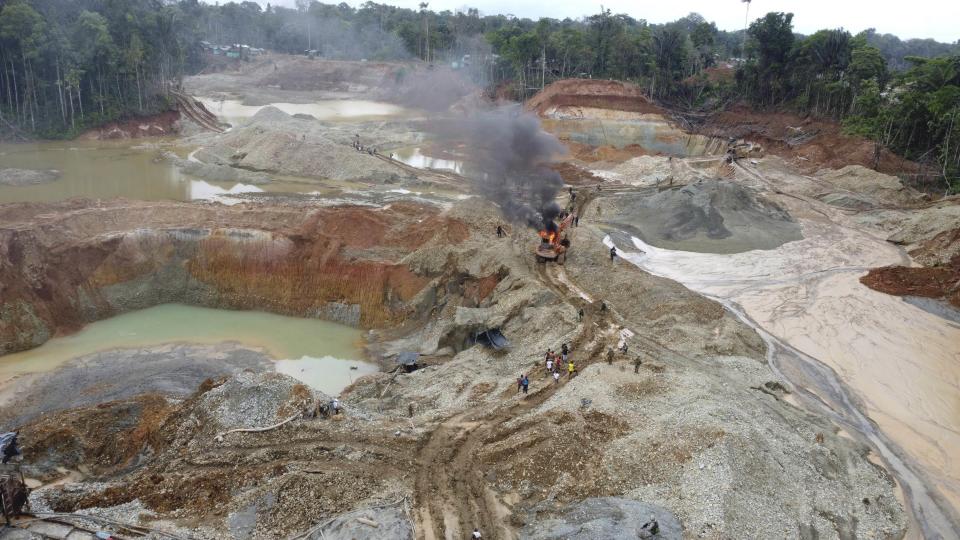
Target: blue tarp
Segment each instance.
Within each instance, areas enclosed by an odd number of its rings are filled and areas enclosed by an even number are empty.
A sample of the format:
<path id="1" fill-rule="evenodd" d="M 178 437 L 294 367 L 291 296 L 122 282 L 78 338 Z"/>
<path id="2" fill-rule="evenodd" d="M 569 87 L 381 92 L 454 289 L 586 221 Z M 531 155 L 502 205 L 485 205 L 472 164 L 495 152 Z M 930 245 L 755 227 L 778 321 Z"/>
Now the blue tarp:
<path id="1" fill-rule="evenodd" d="M 406 366 L 413 366 L 417 364 L 419 357 L 419 353 L 413 352 L 403 352 L 397 355 L 396 360 L 398 364 Z"/>

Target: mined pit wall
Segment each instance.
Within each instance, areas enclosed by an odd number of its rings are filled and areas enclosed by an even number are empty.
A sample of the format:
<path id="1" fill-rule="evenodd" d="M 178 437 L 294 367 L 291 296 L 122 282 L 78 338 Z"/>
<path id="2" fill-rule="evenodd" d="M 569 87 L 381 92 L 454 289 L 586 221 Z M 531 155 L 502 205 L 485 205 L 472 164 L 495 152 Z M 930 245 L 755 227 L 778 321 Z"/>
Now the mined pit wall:
<path id="1" fill-rule="evenodd" d="M 320 318 L 363 328 L 388 327 L 425 312 L 430 294 L 419 294 L 438 277 L 419 275 L 400 262 L 403 257 L 432 239 L 448 245 L 464 240 L 467 232 L 461 223 L 439 218 L 409 225 L 396 235 L 377 235 L 374 222 L 364 222 L 364 218 L 380 219 L 380 215 L 363 215 L 358 218 L 360 222 L 306 226 L 297 231 L 275 232 L 243 228 L 149 228 L 95 235 L 53 247 L 47 245 L 51 231 L 21 228 L 0 228 L 0 316 L 0 355 L 36 347 L 56 334 L 73 331 L 88 323 L 120 313 L 167 303 L 178 303 L 216 308 L 262 310 L 286 315 Z"/>

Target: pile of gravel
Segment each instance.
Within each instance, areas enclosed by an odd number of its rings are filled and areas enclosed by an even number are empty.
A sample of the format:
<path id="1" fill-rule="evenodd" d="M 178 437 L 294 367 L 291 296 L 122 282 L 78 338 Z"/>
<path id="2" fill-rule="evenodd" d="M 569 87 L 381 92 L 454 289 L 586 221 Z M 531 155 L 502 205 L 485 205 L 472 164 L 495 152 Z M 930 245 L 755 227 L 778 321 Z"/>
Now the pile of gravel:
<path id="1" fill-rule="evenodd" d="M 682 536 L 681 525 L 675 516 L 667 510 L 658 506 L 624 498 L 603 497 L 586 499 L 570 505 L 550 517 L 532 518 L 521 532 L 521 537 L 530 540 L 618 540 L 628 538 L 655 538 L 663 540 L 679 540 Z M 642 528 L 651 518 L 655 518 L 659 526 L 659 533 L 654 536 L 646 535 Z"/>
<path id="2" fill-rule="evenodd" d="M 42 184 L 52 182 L 60 178 L 61 172 L 57 170 L 34 170 L 26 169 L 6 168 L 0 170 L 0 185 L 18 187 Z"/>
<path id="3" fill-rule="evenodd" d="M 763 198 L 757 192 L 738 184 L 721 180 L 703 180 L 680 188 L 663 191 L 653 195 L 641 194 L 623 196 L 616 204 L 615 214 L 603 218 L 621 225 L 650 244 L 661 248 L 714 253 L 735 253 L 759 249 L 773 249 L 787 242 L 802 239 L 801 228 L 786 211 L 773 202 Z"/>
<path id="4" fill-rule="evenodd" d="M 294 117 L 270 106 L 263 108 L 244 125 L 236 127 L 219 137 L 211 144 L 195 153 L 195 157 L 204 163 L 231 166 L 236 168 L 310 178 L 338 180 L 371 180 L 378 183 L 396 182 L 402 176 L 409 175 L 405 171 L 375 156 L 355 150 L 351 144 L 352 134 L 317 121 Z M 365 144 L 371 144 L 367 131 L 356 127 Z"/>
<path id="5" fill-rule="evenodd" d="M 196 409 L 199 415 L 205 416 L 204 425 L 210 424 L 223 429 L 248 428 L 256 428 L 270 426 L 306 409 L 318 400 L 329 401 L 329 397 L 319 392 L 313 391 L 293 378 L 286 375 L 272 372 L 256 373 L 244 371 L 232 377 L 203 395 Z"/>

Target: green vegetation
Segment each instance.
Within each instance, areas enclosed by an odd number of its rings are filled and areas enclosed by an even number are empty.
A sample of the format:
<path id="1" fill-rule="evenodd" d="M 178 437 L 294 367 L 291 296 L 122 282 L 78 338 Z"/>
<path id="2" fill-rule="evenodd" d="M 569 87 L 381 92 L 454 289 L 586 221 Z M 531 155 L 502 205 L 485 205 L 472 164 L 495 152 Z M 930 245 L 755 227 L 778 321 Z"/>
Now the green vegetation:
<path id="1" fill-rule="evenodd" d="M 166 1 L 152 0 L 0 0 L 0 131 L 17 130 L 47 136 L 66 136 L 113 119 L 168 108 L 166 93 L 185 74 L 202 67 L 202 38 L 216 45 L 246 44 L 275 51 L 300 54 L 309 50 L 329 59 L 416 60 L 457 65 L 482 85 L 497 85 L 523 100 L 554 80 L 572 77 L 609 78 L 636 82 L 662 103 L 682 109 L 713 110 L 735 101 L 841 120 L 849 132 L 871 137 L 881 146 L 932 165 L 944 178 L 957 180 L 960 158 L 960 44 L 944 44 L 929 40 L 903 40 L 870 30 L 855 36 L 841 29 L 823 30 L 806 37 L 794 34 L 791 13 L 769 13 L 753 22 L 746 32 L 725 32 L 695 13 L 668 24 L 655 24 L 605 10 L 582 19 L 522 19 L 501 15 L 481 16 L 477 10 L 432 12 L 425 3 L 416 11 L 367 1 L 358 8 L 298 0 L 295 8 L 263 7 L 251 1 L 213 5 L 191 0 Z"/>
<path id="2" fill-rule="evenodd" d="M 167 86 L 176 84 L 185 72 L 200 65 L 198 21 L 203 8 L 196 0 L 184 0 L 178 3 L 163 3 L 152 0 L 13 0 L 0 3 L 0 124 L 0 132 L 25 132 L 51 138 L 72 136 L 87 128 L 133 114 L 146 114 L 168 109 Z"/>

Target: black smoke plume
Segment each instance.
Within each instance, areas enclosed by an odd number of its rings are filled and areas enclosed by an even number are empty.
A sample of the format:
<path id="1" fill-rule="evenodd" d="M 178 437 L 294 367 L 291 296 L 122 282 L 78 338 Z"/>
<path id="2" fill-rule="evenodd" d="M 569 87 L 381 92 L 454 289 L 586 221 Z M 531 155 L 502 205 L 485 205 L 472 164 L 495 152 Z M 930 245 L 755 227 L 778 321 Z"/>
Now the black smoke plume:
<path id="1" fill-rule="evenodd" d="M 445 124 L 461 132 L 459 138 L 466 141 L 467 173 L 476 192 L 499 205 L 505 218 L 511 221 L 538 228 L 553 220 L 561 210 L 554 200 L 558 192 L 563 186 L 563 181 L 558 173 L 547 166 L 567 151 L 557 138 L 543 131 L 538 118 L 517 105 L 478 112 L 454 124 Z"/>

